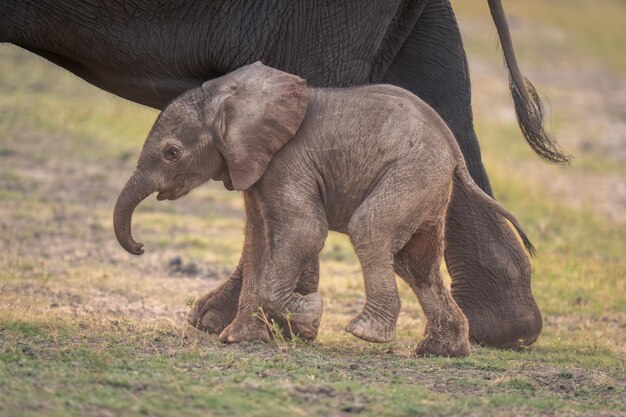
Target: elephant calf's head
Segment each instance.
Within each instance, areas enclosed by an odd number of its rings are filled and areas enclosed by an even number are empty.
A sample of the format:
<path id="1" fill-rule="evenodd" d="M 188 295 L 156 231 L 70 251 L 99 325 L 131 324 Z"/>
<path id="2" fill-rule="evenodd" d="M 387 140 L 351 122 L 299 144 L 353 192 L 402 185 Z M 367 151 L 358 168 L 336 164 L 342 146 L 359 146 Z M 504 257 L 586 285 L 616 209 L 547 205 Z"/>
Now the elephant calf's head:
<path id="1" fill-rule="evenodd" d="M 131 220 L 134 209 L 144 199 L 154 192 L 158 192 L 157 200 L 174 200 L 186 194 L 195 187 L 211 179 L 224 181 L 229 189 L 244 190 L 253 185 L 263 174 L 274 153 L 284 145 L 295 133 L 303 120 L 307 104 L 307 93 L 305 81 L 295 76 L 265 66 L 258 62 L 244 67 L 183 94 L 166 107 L 157 119 L 143 147 L 136 170 L 127 183 L 117 201 L 114 214 L 114 229 L 119 243 L 130 253 L 138 255 L 143 253 L 142 244 L 135 241 L 131 233 Z"/>

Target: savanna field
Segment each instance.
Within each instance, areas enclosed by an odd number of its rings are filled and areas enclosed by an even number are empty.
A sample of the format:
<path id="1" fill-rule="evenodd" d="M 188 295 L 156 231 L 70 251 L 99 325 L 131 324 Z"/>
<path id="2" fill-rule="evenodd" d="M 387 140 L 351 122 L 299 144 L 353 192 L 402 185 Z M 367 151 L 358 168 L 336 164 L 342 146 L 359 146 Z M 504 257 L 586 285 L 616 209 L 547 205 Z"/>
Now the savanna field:
<path id="1" fill-rule="evenodd" d="M 223 345 L 214 337 L 186 325 L 185 316 L 193 300 L 223 281 L 238 262 L 243 236 L 242 195 L 208 183 L 177 202 L 158 202 L 152 197 L 140 205 L 134 216 L 134 234 L 147 245 L 145 255 L 134 258 L 119 247 L 112 230 L 113 205 L 133 166 L 157 113 L 107 94 L 29 53 L 0 45 L 0 416 L 348 416 L 626 416 L 626 28 L 626 4 L 620 0 L 505 1 L 521 69 L 544 95 L 549 109 L 549 127 L 575 159 L 570 167 L 546 166 L 526 145 L 516 123 L 494 27 L 485 0 L 452 1 L 460 22 L 472 72 L 475 124 L 496 197 L 518 217 L 540 252 L 533 262 L 533 291 L 544 317 L 544 330 L 537 343 L 521 351 L 506 351 L 474 346 L 470 358 L 415 358 L 412 353 L 424 329 L 424 317 L 411 289 L 398 279 L 403 304 L 395 342 L 371 345 L 342 331 L 365 302 L 359 265 L 347 238 L 331 233 L 321 256 L 321 291 L 325 305 L 319 338 L 312 344 L 278 338 L 270 344 Z"/>

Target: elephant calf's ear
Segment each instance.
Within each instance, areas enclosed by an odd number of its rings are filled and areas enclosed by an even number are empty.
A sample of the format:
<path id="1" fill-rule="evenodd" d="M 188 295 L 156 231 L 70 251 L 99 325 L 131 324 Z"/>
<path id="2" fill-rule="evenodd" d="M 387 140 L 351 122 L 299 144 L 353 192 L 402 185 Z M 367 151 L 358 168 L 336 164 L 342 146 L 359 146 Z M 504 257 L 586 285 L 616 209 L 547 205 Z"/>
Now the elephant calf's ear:
<path id="1" fill-rule="evenodd" d="M 304 118 L 307 105 L 307 91 L 306 82 L 298 77 L 263 65 L 259 62 L 242 68 L 224 77 L 225 81 L 232 83 L 234 93 L 226 98 L 223 102 L 217 116 L 218 129 L 219 133 L 216 139 L 216 143 L 227 163 L 233 187 L 237 190 L 245 190 L 258 181 L 265 171 L 272 157 L 297 131 Z"/>

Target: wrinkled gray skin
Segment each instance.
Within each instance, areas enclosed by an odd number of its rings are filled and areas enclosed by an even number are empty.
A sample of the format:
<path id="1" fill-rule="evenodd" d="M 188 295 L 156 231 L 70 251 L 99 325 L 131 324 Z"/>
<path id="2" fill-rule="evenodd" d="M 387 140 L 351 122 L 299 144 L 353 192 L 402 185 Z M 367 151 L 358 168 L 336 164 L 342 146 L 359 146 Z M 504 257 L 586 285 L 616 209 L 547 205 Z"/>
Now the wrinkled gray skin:
<path id="1" fill-rule="evenodd" d="M 247 219 L 243 261 L 243 283 L 236 317 L 220 334 L 221 341 L 269 340 L 268 328 L 253 314 L 261 307 L 284 325 L 286 316 L 293 332 L 310 341 L 316 337 L 322 310 L 322 300 L 317 291 L 303 294 L 297 288 L 299 277 L 316 263 L 329 229 L 349 235 L 363 269 L 367 301 L 361 313 L 348 324 L 345 330 L 372 343 L 393 341 L 400 304 L 394 277 L 394 269 L 414 290 L 427 318 L 426 332 L 417 353 L 456 356 L 469 355 L 469 329 L 467 320 L 444 285 L 439 269 L 443 253 L 446 213 L 454 183 L 470 196 L 471 201 L 512 221 L 529 250 L 533 249 L 516 220 L 473 182 L 452 133 L 433 109 L 408 91 L 388 85 L 335 89 L 308 89 L 301 78 L 255 63 L 190 91 L 173 101 L 159 116 L 143 148 L 137 168 L 117 201 L 114 219 L 116 235 L 121 245 L 131 253 L 142 254 L 142 246 L 133 239 L 130 226 L 133 209 L 148 195 L 158 190 L 157 199 L 176 199 L 209 179 L 224 181 L 228 189 L 244 190 Z"/>

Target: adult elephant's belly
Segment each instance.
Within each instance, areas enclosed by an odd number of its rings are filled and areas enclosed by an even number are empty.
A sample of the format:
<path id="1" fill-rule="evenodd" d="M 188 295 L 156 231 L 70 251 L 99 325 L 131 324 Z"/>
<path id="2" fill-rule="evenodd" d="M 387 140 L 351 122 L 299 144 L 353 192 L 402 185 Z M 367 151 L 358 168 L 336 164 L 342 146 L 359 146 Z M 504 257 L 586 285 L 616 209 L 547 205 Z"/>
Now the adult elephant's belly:
<path id="1" fill-rule="evenodd" d="M 150 73 L 149 69 L 140 66 L 133 68 L 119 68 L 91 65 L 51 52 L 35 48 L 24 48 L 69 71 L 93 85 L 111 93 L 137 103 L 158 109 L 162 109 L 173 99 L 185 91 L 200 85 L 207 80 L 222 75 L 207 69 L 205 76 L 201 77 L 186 76 L 181 74 L 171 75 L 163 72 L 158 74 Z"/>
<path id="2" fill-rule="evenodd" d="M 91 84 L 108 92 L 137 103 L 158 109 L 162 109 L 177 96 L 188 90 L 196 87 L 209 80 L 223 75 L 229 71 L 221 72 L 208 67 L 197 68 L 196 72 L 201 76 L 186 74 L 178 68 L 157 66 L 156 61 L 149 61 L 143 65 L 127 65 L 123 62 L 112 61 L 107 65 L 95 64 L 85 59 L 78 60 L 39 48 L 24 47 L 28 50 L 69 71 Z M 360 60 L 349 60 L 331 65 L 323 61 L 313 62 L 305 60 L 280 64 L 281 58 L 272 56 L 264 59 L 265 64 L 296 74 L 306 79 L 310 87 L 342 87 L 366 84 L 370 81 L 371 63 Z M 260 59 L 254 57 L 241 61 L 245 64 Z M 232 69 L 236 69 L 239 65 L 234 65 Z"/>
<path id="3" fill-rule="evenodd" d="M 145 76 L 136 75 L 109 73 L 99 74 L 97 81 L 87 79 L 87 81 L 107 91 L 134 102 L 158 109 L 162 109 L 176 97 L 189 89 L 194 88 L 202 84 L 206 80 L 198 78 L 184 77 L 175 77 L 144 75 Z"/>

